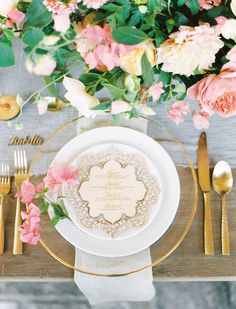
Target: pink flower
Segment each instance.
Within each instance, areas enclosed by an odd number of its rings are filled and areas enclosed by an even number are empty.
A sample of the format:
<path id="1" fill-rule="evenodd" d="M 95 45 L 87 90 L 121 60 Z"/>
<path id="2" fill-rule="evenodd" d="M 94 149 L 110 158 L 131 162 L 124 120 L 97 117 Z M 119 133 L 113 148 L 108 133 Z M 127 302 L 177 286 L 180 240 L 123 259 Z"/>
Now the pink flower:
<path id="1" fill-rule="evenodd" d="M 15 23 L 19 23 L 23 22 L 24 18 L 25 18 L 25 14 L 17 9 L 12 10 L 10 13 L 9 13 L 7 17 L 13 22 Z"/>
<path id="2" fill-rule="evenodd" d="M 157 83 L 156 83 L 151 86 L 148 90 L 149 95 L 153 98 L 154 101 L 157 101 L 160 97 L 161 94 L 164 93 L 163 87 L 163 83 L 161 82 Z"/>
<path id="3" fill-rule="evenodd" d="M 54 26 L 54 30 L 60 32 L 65 33 L 70 27 L 70 15 L 67 13 L 62 13 L 60 14 L 53 14 Z"/>
<path id="4" fill-rule="evenodd" d="M 108 3 L 108 0 L 83 0 L 83 4 L 89 8 L 97 9 L 104 5 L 107 1 Z"/>
<path id="5" fill-rule="evenodd" d="M 215 5 L 215 7 L 220 5 L 221 4 L 221 0 L 198 0 L 198 2 L 201 8 L 204 9 L 208 10 L 214 7 Z"/>
<path id="6" fill-rule="evenodd" d="M 46 113 L 48 108 L 48 106 L 50 102 L 51 101 L 47 98 L 49 97 L 41 97 L 37 104 L 38 110 L 39 115 L 42 115 Z"/>
<path id="7" fill-rule="evenodd" d="M 202 111 L 206 112 L 210 115 L 217 113 L 223 117 L 227 117 L 232 116 L 236 114 L 236 64 L 234 61 L 230 61 L 223 66 L 221 71 L 219 75 L 212 74 L 204 78 L 194 85 L 188 89 L 187 94 L 190 98 L 196 101 L 200 104 Z M 227 56 L 230 60 L 235 58 L 234 51 L 231 50 Z"/>
<path id="8" fill-rule="evenodd" d="M 184 121 L 184 115 L 188 115 L 186 114 L 190 111 L 188 103 L 187 103 L 183 101 L 179 101 L 179 102 L 174 103 L 171 108 L 168 112 L 167 114 L 168 118 L 175 122 L 178 125 Z"/>
<path id="9" fill-rule="evenodd" d="M 36 192 L 38 193 L 42 193 L 43 192 L 45 187 L 43 182 L 42 182 L 37 185 L 36 186 Z"/>
<path id="10" fill-rule="evenodd" d="M 22 224 L 19 229 L 21 242 L 25 242 L 34 245 L 36 245 L 40 239 L 40 235 L 39 231 L 40 227 L 40 221 L 41 221 L 40 217 L 41 213 L 39 208 L 35 205 L 32 202 L 29 206 L 27 211 L 21 213 L 22 219 L 24 220 L 23 224 Z"/>
<path id="11" fill-rule="evenodd" d="M 78 7 L 78 2 L 79 4 L 80 0 L 69 0 L 65 1 L 61 0 L 44 0 L 43 3 L 45 5 L 49 12 L 51 12 L 55 14 L 61 14 L 65 13 L 70 14 L 74 12 L 75 12 Z"/>
<path id="12" fill-rule="evenodd" d="M 88 24 L 86 28 L 82 31 L 81 36 L 86 38 L 90 44 L 98 45 L 102 43 L 103 40 L 107 40 L 107 36 L 108 38 L 110 34 L 107 32 L 105 32 L 103 28 L 97 25 L 93 26 L 93 25 Z"/>
<path id="13" fill-rule="evenodd" d="M 28 181 L 24 180 L 21 186 L 21 191 L 16 194 L 16 197 L 20 197 L 22 202 L 22 203 L 26 204 L 27 203 L 31 203 L 33 199 L 34 199 L 36 194 L 36 190 L 34 185 Z"/>
<path id="14" fill-rule="evenodd" d="M 208 129 L 209 127 L 209 114 L 208 114 L 205 112 L 194 112 L 192 118 L 193 118 L 194 126 L 198 129 Z"/>
<path id="15" fill-rule="evenodd" d="M 53 192 L 55 192 L 59 186 L 59 185 L 67 183 L 67 184 L 71 184 L 76 182 L 76 178 L 78 173 L 78 169 L 70 167 L 68 164 L 64 164 L 66 165 L 58 166 L 50 168 L 46 176 L 43 180 L 46 187 L 47 187 Z"/>
<path id="16" fill-rule="evenodd" d="M 215 19 L 217 23 L 217 24 L 214 29 L 215 29 L 215 31 L 218 35 L 221 34 L 223 25 L 224 25 L 227 20 L 227 18 L 223 16 L 219 16 L 215 18 Z"/>
<path id="17" fill-rule="evenodd" d="M 79 34 L 76 40 L 77 46 L 77 50 L 81 55 L 89 66 L 89 69 L 100 68 L 106 70 L 111 70 L 115 67 L 121 65 L 120 56 L 121 52 L 126 53 L 132 50 L 136 47 L 134 46 L 126 46 L 122 44 L 115 42 L 112 36 L 112 32 L 110 27 L 107 23 L 102 27 L 98 25 L 92 25 L 88 24 L 86 28 Z"/>

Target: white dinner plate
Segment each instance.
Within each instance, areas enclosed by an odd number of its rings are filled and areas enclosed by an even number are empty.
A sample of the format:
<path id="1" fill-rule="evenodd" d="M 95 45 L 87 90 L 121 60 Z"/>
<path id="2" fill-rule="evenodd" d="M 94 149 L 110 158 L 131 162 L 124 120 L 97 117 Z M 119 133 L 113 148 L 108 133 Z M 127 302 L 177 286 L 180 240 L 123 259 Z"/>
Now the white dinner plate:
<path id="1" fill-rule="evenodd" d="M 113 142 L 115 143 L 103 143 L 89 148 L 79 154 L 75 154 L 70 162 L 73 167 L 79 168 L 81 164 L 81 158 L 87 155 L 103 152 L 112 147 L 115 147 L 119 152 L 127 154 L 133 154 L 138 155 L 142 158 L 147 169 L 150 175 L 154 177 L 160 189 L 159 196 L 158 194 L 157 202 L 149 206 L 146 213 L 146 216 L 144 225 L 140 227 L 130 227 L 126 230 L 114 237 L 113 240 L 117 240 L 122 239 L 129 237 L 133 237 L 135 234 L 139 233 L 144 229 L 150 224 L 157 214 L 161 204 L 162 196 L 162 184 L 160 175 L 156 167 L 149 158 L 144 153 L 133 147 L 120 143 Z M 71 219 L 74 223 L 76 225 L 85 232 L 95 237 L 109 240 L 112 238 L 103 231 L 97 228 L 91 229 L 83 227 L 79 222 L 77 217 L 78 215 L 74 206 L 66 199 L 64 199 L 64 204 L 69 215 Z M 62 188 L 62 195 L 65 196 L 66 194 Z"/>
<path id="2" fill-rule="evenodd" d="M 120 143 L 128 145 L 137 149 L 149 158 L 155 166 L 161 178 L 162 194 L 162 198 L 160 208 L 150 224 L 143 230 L 132 237 L 114 240 L 110 239 L 100 239 L 89 234 L 81 229 L 71 221 L 67 219 L 61 220 L 56 226 L 57 231 L 70 243 L 74 246 L 88 253 L 100 256 L 111 257 L 118 257 L 130 255 L 141 251 L 150 246 L 162 237 L 170 226 L 176 214 L 178 208 L 180 195 L 180 186 L 178 174 L 174 164 L 171 158 L 161 145 L 148 136 L 135 130 L 122 127 L 101 127 L 84 132 L 74 138 L 65 145 L 56 155 L 51 165 L 52 166 L 68 162 L 73 156 L 77 156 L 91 147 L 104 143 Z M 53 216 L 53 209 L 49 208 L 49 217 Z"/>

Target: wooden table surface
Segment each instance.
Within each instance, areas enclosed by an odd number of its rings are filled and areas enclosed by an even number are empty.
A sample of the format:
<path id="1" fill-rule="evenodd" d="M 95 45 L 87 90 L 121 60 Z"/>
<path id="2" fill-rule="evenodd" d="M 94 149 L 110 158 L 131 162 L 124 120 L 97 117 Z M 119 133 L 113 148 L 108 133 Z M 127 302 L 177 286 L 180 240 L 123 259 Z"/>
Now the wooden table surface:
<path id="1" fill-rule="evenodd" d="M 215 256 L 205 256 L 203 250 L 203 203 L 201 191 L 199 189 L 199 196 L 198 205 L 194 221 L 186 237 L 174 253 L 152 269 L 156 280 L 232 280 L 236 279 L 236 189 L 235 187 L 227 197 L 228 205 L 228 213 L 231 244 L 231 256 L 222 256 L 220 245 L 220 220 L 221 216 L 220 199 L 212 190 L 211 199 L 215 247 Z M 0 280 L 54 280 L 61 281 L 73 279 L 73 271 L 62 265 L 49 255 L 39 243 L 37 246 L 24 245 L 24 254 L 21 256 L 12 256 L 12 250 L 15 206 L 14 191 L 6 199 L 6 217 L 5 221 L 6 227 L 6 245 L 5 252 L 0 258 Z M 189 169 L 177 168 L 182 182 L 181 187 L 181 209 L 178 213 L 175 222 L 168 233 L 169 236 L 163 239 L 151 248 L 153 258 L 157 257 L 159 253 L 164 252 L 169 245 L 175 241 L 176 235 L 182 231 L 186 223 L 189 216 L 192 205 L 192 183 L 191 172 Z M 59 255 L 66 258 L 68 262 L 73 262 L 74 258 L 74 250 L 72 246 L 68 244 L 54 231 L 46 224 L 44 224 L 42 236 L 55 250 Z M 236 169 L 233 173 L 236 180 Z M 42 219 L 45 223 L 46 217 Z"/>

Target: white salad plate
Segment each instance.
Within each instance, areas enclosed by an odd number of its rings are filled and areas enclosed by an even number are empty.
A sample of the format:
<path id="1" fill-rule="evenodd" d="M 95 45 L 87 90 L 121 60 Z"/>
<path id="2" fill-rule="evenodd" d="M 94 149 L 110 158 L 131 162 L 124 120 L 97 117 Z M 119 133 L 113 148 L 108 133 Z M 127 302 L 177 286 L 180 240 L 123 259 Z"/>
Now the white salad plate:
<path id="1" fill-rule="evenodd" d="M 91 254 L 107 257 L 118 257 L 130 255 L 141 251 L 150 246 L 161 238 L 170 226 L 174 219 L 178 208 L 180 196 L 180 184 L 178 174 L 174 164 L 171 158 L 161 145 L 148 136 L 135 130 L 122 127 L 102 127 L 93 129 L 80 134 L 67 143 L 56 155 L 51 165 L 54 166 L 66 163 L 70 163 L 92 147 L 103 144 L 114 144 L 119 143 L 136 149 L 137 153 L 142 153 L 143 156 L 155 169 L 149 172 L 157 177 L 161 190 L 160 204 L 157 208 L 155 216 L 151 218 L 149 223 L 141 230 L 137 233 L 116 239 L 106 239 L 103 237 L 96 237 L 73 222 L 67 219 L 61 220 L 56 226 L 56 228 L 63 238 L 76 247 Z M 54 214 L 52 208 L 49 208 L 49 216 L 52 218 Z M 50 196 L 51 200 L 54 197 Z"/>
<path id="2" fill-rule="evenodd" d="M 113 240 L 124 239 L 128 237 L 132 237 L 138 233 L 139 233 L 149 225 L 156 216 L 161 205 L 162 195 L 162 189 L 161 178 L 159 173 L 155 166 L 149 158 L 144 153 L 133 147 L 120 143 L 113 142 L 115 143 L 103 143 L 89 148 L 78 155 L 75 155 L 75 159 L 70 162 L 71 166 L 79 169 L 81 165 L 81 158 L 87 155 L 100 153 L 108 150 L 115 147 L 118 151 L 125 154 L 138 155 L 142 158 L 149 174 L 154 177 L 159 187 L 160 191 L 159 195 L 155 204 L 149 206 L 146 213 L 145 223 L 140 227 L 130 227 L 126 230 L 114 237 Z M 78 215 L 75 208 L 68 200 L 69 199 L 64 199 L 64 204 L 69 216 L 74 223 L 76 225 L 85 232 L 95 237 L 102 238 L 102 239 L 111 240 L 111 237 L 101 230 L 97 228 L 91 229 L 86 228 L 81 225 L 78 219 Z M 62 195 L 65 196 L 64 190 L 62 188 Z"/>

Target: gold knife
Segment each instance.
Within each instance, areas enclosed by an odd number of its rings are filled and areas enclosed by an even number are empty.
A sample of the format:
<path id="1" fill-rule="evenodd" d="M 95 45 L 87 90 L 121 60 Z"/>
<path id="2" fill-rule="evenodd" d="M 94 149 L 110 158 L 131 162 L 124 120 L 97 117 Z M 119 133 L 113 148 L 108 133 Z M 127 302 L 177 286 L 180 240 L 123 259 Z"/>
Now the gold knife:
<path id="1" fill-rule="evenodd" d="M 204 211 L 204 244 L 205 254 L 208 255 L 214 255 L 214 243 L 213 236 L 212 223 L 210 203 L 210 176 L 207 145 L 206 133 L 204 132 L 202 133 L 201 133 L 198 145 L 198 171 L 199 183 L 203 193 L 204 199 L 204 206 L 205 204 Z"/>

